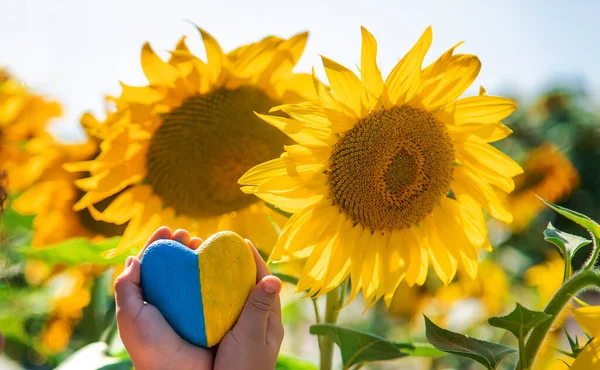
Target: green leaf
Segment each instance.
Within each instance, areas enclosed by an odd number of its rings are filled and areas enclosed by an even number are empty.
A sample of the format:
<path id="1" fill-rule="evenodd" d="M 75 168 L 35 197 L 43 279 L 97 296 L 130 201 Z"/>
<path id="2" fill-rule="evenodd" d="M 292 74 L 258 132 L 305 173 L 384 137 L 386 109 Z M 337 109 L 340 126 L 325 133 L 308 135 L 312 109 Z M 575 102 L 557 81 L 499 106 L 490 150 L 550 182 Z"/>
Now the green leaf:
<path id="1" fill-rule="evenodd" d="M 587 216 L 577 212 L 554 204 L 537 197 L 549 207 L 554 210 L 558 213 L 574 222 L 588 230 L 594 237 L 596 240 L 600 239 L 600 225 Z"/>
<path id="2" fill-rule="evenodd" d="M 133 365 L 131 360 L 130 359 L 126 359 L 115 363 L 103 366 L 99 368 L 96 369 L 98 370 L 129 370 L 133 369 Z"/>
<path id="3" fill-rule="evenodd" d="M 551 318 L 551 315 L 543 312 L 535 311 L 530 310 L 517 303 L 515 309 L 509 314 L 505 316 L 493 317 L 488 320 L 488 323 L 492 326 L 504 329 L 511 332 L 520 341 L 522 341 L 532 329 Z"/>
<path id="4" fill-rule="evenodd" d="M 25 321 L 27 317 L 22 314 L 20 315 L 13 312 L 3 312 L 0 316 L 0 328 L 2 328 L 2 333 L 5 337 L 18 339 L 24 341 L 28 340 L 25 330 Z"/>
<path id="5" fill-rule="evenodd" d="M 472 359 L 484 365 L 487 369 L 492 370 L 496 369 L 502 360 L 516 353 L 516 349 L 499 344 L 480 340 L 461 334 L 452 332 L 441 328 L 436 325 L 428 318 L 424 316 L 426 327 L 426 336 L 428 341 L 439 350 L 456 355 Z"/>
<path id="6" fill-rule="evenodd" d="M 34 216 L 28 215 L 22 215 L 13 210 L 12 208 L 8 207 L 2 215 L 0 222 L 1 226 L 10 232 L 21 229 L 30 230 L 33 228 L 33 220 Z"/>
<path id="7" fill-rule="evenodd" d="M 275 370 L 318 370 L 317 366 L 309 362 L 304 361 L 287 355 L 279 355 L 276 365 Z"/>
<path id="8" fill-rule="evenodd" d="M 299 279 L 293 276 L 278 272 L 273 272 L 273 275 L 279 278 L 281 281 L 293 284 L 293 285 L 297 285 Z"/>
<path id="9" fill-rule="evenodd" d="M 15 249 L 30 258 L 37 259 L 52 263 L 76 264 L 85 262 L 89 263 L 111 265 L 124 263 L 126 258 L 130 254 L 124 253 L 111 258 L 107 258 L 103 257 L 102 253 L 114 248 L 118 245 L 121 237 L 114 237 L 97 242 L 93 242 L 86 238 L 73 238 L 57 244 L 42 248 L 20 247 Z"/>
<path id="10" fill-rule="evenodd" d="M 422 357 L 433 358 L 442 357 L 447 355 L 446 353 L 435 348 L 433 345 L 425 343 L 414 343 L 396 342 L 392 342 L 397 348 L 411 356 L 416 357 Z"/>
<path id="11" fill-rule="evenodd" d="M 344 369 L 347 369 L 354 365 L 360 363 L 401 358 L 409 355 L 391 342 L 383 338 L 367 333 L 330 324 L 318 324 L 310 327 L 310 333 L 312 334 L 329 336 L 338 346 L 341 352 Z"/>
<path id="12" fill-rule="evenodd" d="M 544 232 L 544 239 L 556 246 L 559 252 L 564 256 L 566 261 L 570 261 L 576 252 L 582 247 L 588 245 L 592 241 L 585 238 L 560 231 L 553 226 L 551 221 Z"/>

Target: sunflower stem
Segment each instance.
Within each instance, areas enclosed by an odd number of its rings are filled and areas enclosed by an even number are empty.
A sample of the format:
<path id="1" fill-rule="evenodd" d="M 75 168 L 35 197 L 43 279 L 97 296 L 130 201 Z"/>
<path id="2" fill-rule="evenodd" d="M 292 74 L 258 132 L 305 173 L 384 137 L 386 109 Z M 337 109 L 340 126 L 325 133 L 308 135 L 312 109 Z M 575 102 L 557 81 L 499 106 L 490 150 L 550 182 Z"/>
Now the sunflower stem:
<path id="1" fill-rule="evenodd" d="M 338 287 L 327 293 L 326 300 L 325 323 L 336 324 L 341 303 L 342 287 Z M 320 370 L 332 370 L 333 364 L 334 343 L 330 336 L 320 336 Z"/>
<path id="2" fill-rule="evenodd" d="M 526 340 L 525 347 L 526 352 L 524 361 L 519 361 L 516 369 L 526 369 L 522 366 L 526 364 L 530 366 L 534 363 L 537 354 L 540 348 L 542 343 L 549 332 L 554 322 L 570 299 L 580 291 L 588 287 L 593 286 L 600 287 L 600 271 L 594 269 L 592 270 L 584 270 L 577 273 L 562 285 L 545 307 L 544 312 L 550 315 L 550 319 L 542 323 L 533 329 Z"/>

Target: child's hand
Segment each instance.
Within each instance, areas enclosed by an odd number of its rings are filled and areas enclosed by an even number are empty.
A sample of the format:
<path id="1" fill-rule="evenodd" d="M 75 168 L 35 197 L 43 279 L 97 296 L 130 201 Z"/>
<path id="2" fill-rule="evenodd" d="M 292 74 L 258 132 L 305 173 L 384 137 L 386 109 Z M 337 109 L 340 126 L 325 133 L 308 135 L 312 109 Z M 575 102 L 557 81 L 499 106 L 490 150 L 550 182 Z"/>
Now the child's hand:
<path id="1" fill-rule="evenodd" d="M 272 275 L 252 244 L 248 241 L 249 246 L 253 252 L 257 266 L 257 285 L 250 294 L 238 321 L 218 346 L 216 351 L 197 347 L 184 340 L 174 331 L 155 307 L 143 301 L 140 283 L 140 260 L 135 257 L 128 257 L 125 271 L 115 280 L 115 292 L 119 333 L 136 370 L 157 369 L 186 369 L 209 370 L 242 369 L 253 370 L 274 369 L 280 346 L 283 339 L 283 329 L 280 304 L 278 293 L 281 287 L 281 281 Z M 159 239 L 174 239 L 193 249 L 197 248 L 203 241 L 197 237 L 192 238 L 186 230 L 178 230 L 173 233 L 168 227 L 162 227 L 155 232 L 140 252 L 140 256 L 148 245 Z"/>

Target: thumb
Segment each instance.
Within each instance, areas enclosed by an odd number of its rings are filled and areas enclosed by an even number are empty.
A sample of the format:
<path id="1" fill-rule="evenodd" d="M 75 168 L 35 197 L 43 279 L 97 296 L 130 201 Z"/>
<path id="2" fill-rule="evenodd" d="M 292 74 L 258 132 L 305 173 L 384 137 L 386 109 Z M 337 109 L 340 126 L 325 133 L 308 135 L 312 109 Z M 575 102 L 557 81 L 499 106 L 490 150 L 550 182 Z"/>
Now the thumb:
<path id="1" fill-rule="evenodd" d="M 281 289 L 282 284 L 279 278 L 272 275 L 268 275 L 261 279 L 251 292 L 246 302 L 237 324 L 241 325 L 246 333 L 251 333 L 266 339 L 267 324 L 269 319 L 269 316 L 273 314 L 272 310 L 279 298 L 278 294 Z"/>
<path id="2" fill-rule="evenodd" d="M 117 321 L 129 320 L 136 317 L 144 305 L 140 283 L 140 262 L 138 258 L 134 257 L 128 257 L 125 270 L 119 275 L 115 281 L 114 286 L 116 306 Z"/>

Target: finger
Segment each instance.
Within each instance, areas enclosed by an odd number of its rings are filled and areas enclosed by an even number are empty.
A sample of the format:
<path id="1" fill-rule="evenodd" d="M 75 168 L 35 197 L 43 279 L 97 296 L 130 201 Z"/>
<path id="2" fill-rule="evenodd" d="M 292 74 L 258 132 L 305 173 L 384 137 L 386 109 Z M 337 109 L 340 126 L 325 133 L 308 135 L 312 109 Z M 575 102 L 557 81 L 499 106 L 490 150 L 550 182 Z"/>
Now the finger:
<path id="1" fill-rule="evenodd" d="M 4 338 L 1 332 L 0 335 L 0 354 L 2 354 L 4 346 Z"/>
<path id="2" fill-rule="evenodd" d="M 188 247 L 193 250 L 196 250 L 203 242 L 203 240 L 201 238 L 197 237 L 192 237 L 189 242 Z"/>
<path id="3" fill-rule="evenodd" d="M 178 229 L 172 234 L 172 239 L 186 246 L 189 244 L 191 236 L 189 232 L 186 230 L 182 229 Z"/>
<path id="4" fill-rule="evenodd" d="M 272 309 L 279 297 L 278 294 L 282 285 L 281 281 L 276 276 L 267 276 L 262 279 L 259 282 L 251 292 L 246 302 L 239 319 L 237 323 L 245 329 L 241 332 L 248 333 L 252 335 L 258 335 L 261 339 L 266 341 L 267 326 L 270 315 L 272 315 Z"/>
<path id="5" fill-rule="evenodd" d="M 162 226 L 157 229 L 151 236 L 147 241 L 143 247 L 139 252 L 137 256 L 138 258 L 139 259 L 148 246 L 154 242 L 154 241 L 162 239 L 171 239 L 172 235 L 173 235 L 172 231 L 169 227 L 165 226 Z"/>
<path id="6" fill-rule="evenodd" d="M 129 256 L 126 262 L 126 269 L 115 279 L 114 287 L 117 315 L 117 319 L 120 324 L 123 320 L 127 321 L 133 318 L 135 318 L 144 305 L 140 283 L 140 262 L 137 257 Z"/>
<path id="7" fill-rule="evenodd" d="M 266 341 L 268 345 L 275 345 L 279 348 L 283 340 L 284 336 L 284 328 L 281 317 L 276 315 L 272 311 L 268 319 L 267 328 Z"/>
<path id="8" fill-rule="evenodd" d="M 257 283 L 263 279 L 265 277 L 271 275 L 271 272 L 266 264 L 260 255 L 258 251 L 251 241 L 249 239 L 245 239 L 246 242 L 251 249 L 252 250 L 256 265 L 257 269 L 257 276 L 256 281 Z"/>

